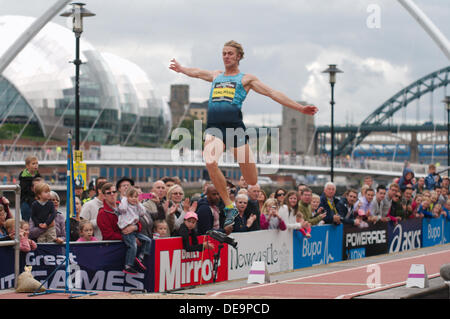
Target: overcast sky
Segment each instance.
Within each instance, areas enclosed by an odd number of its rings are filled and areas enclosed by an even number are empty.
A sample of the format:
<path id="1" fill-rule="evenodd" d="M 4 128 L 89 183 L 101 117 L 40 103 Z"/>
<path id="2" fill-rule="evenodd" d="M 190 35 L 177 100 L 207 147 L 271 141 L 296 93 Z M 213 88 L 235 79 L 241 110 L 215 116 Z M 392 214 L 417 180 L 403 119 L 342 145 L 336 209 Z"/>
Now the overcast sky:
<path id="1" fill-rule="evenodd" d="M 84 21 L 85 30 L 82 36 L 101 52 L 110 52 L 130 60 L 146 71 L 159 95 L 169 96 L 171 84 L 189 84 L 191 100 L 207 100 L 209 91 L 209 83 L 172 72 L 168 68 L 170 59 L 176 57 L 182 65 L 214 70 L 223 69 L 221 53 L 224 42 L 233 39 L 243 44 L 246 58 L 240 64 L 241 72 L 254 74 L 268 85 L 285 93 L 293 99 L 306 101 L 319 107 L 316 124 L 330 124 L 330 87 L 327 74 L 320 73 L 330 64 L 337 64 L 345 73 L 338 74 L 335 90 L 335 124 L 359 123 L 384 102 L 404 87 L 427 74 L 449 65 L 449 61 L 439 48 L 403 7 L 395 0 L 323 0 L 319 1 L 301 0 L 237 0 L 219 1 L 197 0 L 85 0 L 86 7 L 97 15 Z M 247 98 L 243 108 L 244 118 L 248 123 L 280 124 L 282 106 L 252 92 Z M 434 120 L 441 121 L 445 118 L 442 100 L 446 92 L 439 89 L 433 96 L 424 96 L 420 103 L 411 103 L 407 110 L 397 115 L 410 121 L 430 119 L 430 103 L 434 108 Z M 446 36 L 450 39 L 450 0 L 413 0 Z M 0 15 L 22 15 L 40 17 L 56 0 L 17 1 L 0 0 Z M 67 19 L 57 16 L 52 21 L 65 26 Z"/>

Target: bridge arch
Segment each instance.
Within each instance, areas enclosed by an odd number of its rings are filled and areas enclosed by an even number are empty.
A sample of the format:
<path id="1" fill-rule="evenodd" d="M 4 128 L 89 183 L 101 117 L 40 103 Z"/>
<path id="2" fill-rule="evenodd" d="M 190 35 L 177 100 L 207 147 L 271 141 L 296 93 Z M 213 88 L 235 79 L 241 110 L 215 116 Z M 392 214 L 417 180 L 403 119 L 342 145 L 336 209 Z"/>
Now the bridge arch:
<path id="1" fill-rule="evenodd" d="M 431 73 L 417 80 L 398 92 L 386 101 L 373 112 L 364 120 L 360 124 L 361 127 L 367 127 L 381 125 L 393 116 L 397 112 L 422 96 L 441 87 L 446 87 L 450 82 L 449 76 L 450 74 L 450 65 L 441 69 Z M 370 130 L 366 130 L 359 132 L 350 132 L 342 142 L 338 144 L 336 154 L 337 156 L 341 155 L 350 154 L 353 148 L 359 145 L 371 132 Z"/>

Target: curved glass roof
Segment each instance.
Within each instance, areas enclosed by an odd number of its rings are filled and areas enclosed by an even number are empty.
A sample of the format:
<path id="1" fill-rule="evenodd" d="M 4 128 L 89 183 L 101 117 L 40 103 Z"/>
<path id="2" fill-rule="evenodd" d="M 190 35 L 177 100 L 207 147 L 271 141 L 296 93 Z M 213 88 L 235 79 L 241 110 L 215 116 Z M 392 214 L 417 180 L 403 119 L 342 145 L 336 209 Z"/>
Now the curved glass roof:
<path id="1" fill-rule="evenodd" d="M 168 104 L 155 94 L 151 81 L 142 69 L 130 61 L 109 53 L 100 53 L 87 41 L 81 36 L 80 43 L 80 58 L 83 62 L 80 68 L 80 132 L 89 141 L 91 135 L 96 135 L 95 131 L 103 131 L 96 140 L 106 143 L 114 143 L 121 140 L 107 135 L 117 134 L 117 127 L 109 127 L 120 121 L 122 113 L 162 118 L 166 128 L 158 133 L 162 139 L 167 138 L 171 122 L 171 115 Z M 35 113 L 45 135 L 53 134 L 58 135 L 58 130 L 65 127 L 65 130 L 73 126 L 74 108 L 74 87 L 75 67 L 70 61 L 74 61 L 75 49 L 75 37 L 72 30 L 55 23 L 49 22 L 26 46 L 6 68 L 3 75 L 17 90 Z M 33 22 L 36 18 L 20 16 L 0 16 L 0 57 Z"/>

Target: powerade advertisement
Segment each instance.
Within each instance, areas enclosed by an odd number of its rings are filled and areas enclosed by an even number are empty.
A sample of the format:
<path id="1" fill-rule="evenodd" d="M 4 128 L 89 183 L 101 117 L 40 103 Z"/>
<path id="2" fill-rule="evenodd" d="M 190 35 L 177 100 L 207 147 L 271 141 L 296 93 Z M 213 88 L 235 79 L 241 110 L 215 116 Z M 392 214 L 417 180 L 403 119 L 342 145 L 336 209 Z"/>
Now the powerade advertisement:
<path id="1" fill-rule="evenodd" d="M 387 228 L 387 223 L 377 223 L 366 228 L 360 228 L 350 225 L 344 225 L 343 250 L 343 260 L 356 259 L 382 254 L 387 252 L 388 241 Z"/>
<path id="2" fill-rule="evenodd" d="M 422 219 L 408 219 L 395 224 L 393 222 L 389 222 L 388 227 L 388 236 L 389 240 L 388 247 L 388 252 L 393 253 L 400 252 L 413 249 L 422 248 Z"/>
<path id="3" fill-rule="evenodd" d="M 340 261 L 342 260 L 342 247 L 343 225 L 336 226 L 334 225 L 323 225 L 321 226 L 316 226 L 311 228 L 311 237 L 309 238 L 304 237 L 300 231 L 293 231 L 293 244 L 294 260 L 293 264 L 295 269 Z"/>

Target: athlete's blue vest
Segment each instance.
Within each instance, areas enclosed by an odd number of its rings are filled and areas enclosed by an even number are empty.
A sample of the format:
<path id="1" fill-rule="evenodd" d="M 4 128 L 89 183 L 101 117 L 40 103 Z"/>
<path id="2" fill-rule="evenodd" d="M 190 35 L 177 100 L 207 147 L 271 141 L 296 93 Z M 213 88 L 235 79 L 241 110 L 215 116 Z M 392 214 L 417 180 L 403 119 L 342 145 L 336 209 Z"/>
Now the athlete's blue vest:
<path id="1" fill-rule="evenodd" d="M 242 84 L 242 79 L 244 74 L 240 73 L 234 76 L 226 76 L 222 73 L 213 80 L 210 94 L 208 108 L 208 124 L 229 123 L 237 123 L 242 121 L 242 114 L 241 112 L 242 104 L 246 97 L 247 93 Z"/>

